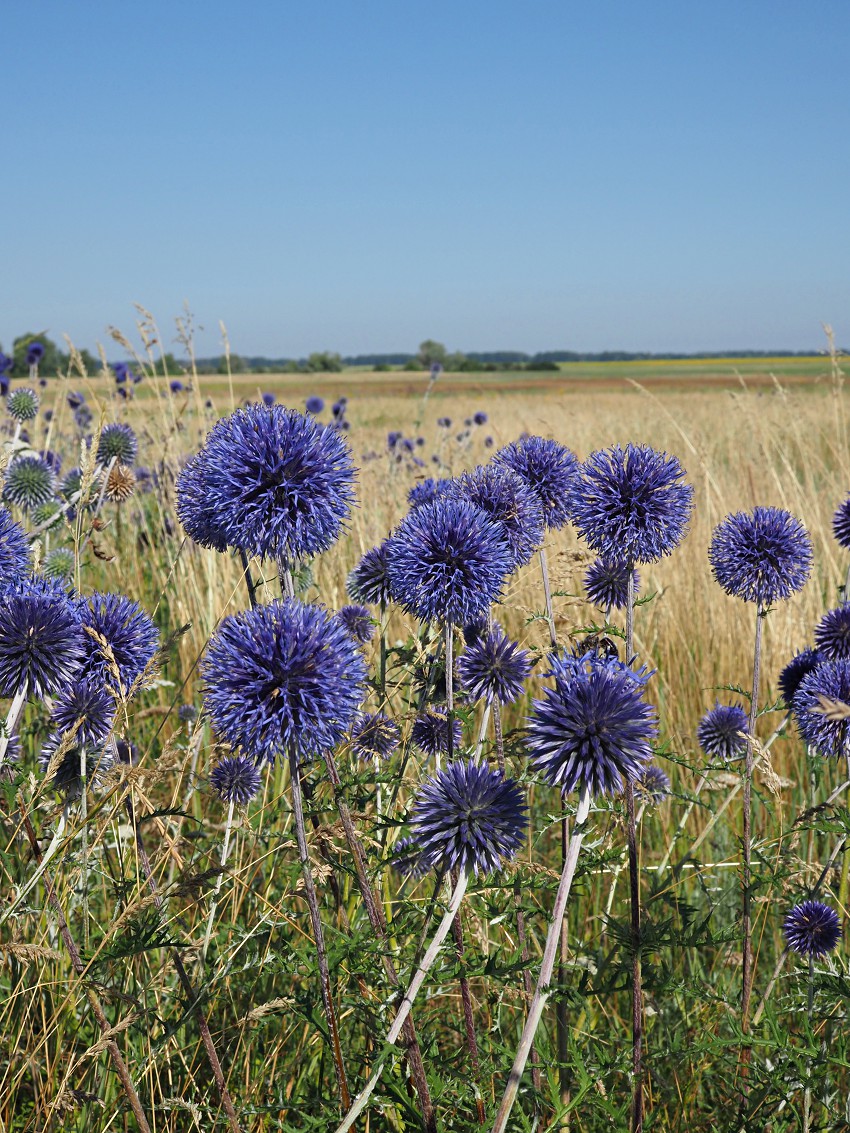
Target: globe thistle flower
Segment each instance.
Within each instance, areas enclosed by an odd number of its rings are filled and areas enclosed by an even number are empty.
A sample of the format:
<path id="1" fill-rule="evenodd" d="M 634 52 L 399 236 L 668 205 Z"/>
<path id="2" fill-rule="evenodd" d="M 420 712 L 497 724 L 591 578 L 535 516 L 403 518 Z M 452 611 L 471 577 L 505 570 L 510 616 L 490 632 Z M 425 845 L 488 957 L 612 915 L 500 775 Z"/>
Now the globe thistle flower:
<path id="1" fill-rule="evenodd" d="M 78 800 L 82 796 L 81 761 L 81 753 L 85 749 L 86 775 L 87 788 L 98 789 L 102 786 L 105 775 L 114 765 L 114 758 L 105 750 L 87 750 L 81 745 L 72 745 L 64 750 L 50 779 L 50 786 L 68 801 Z M 65 746 L 65 742 L 61 736 L 52 734 L 45 742 L 38 760 L 39 768 L 42 774 L 46 775 L 54 758 Z"/>
<path id="2" fill-rule="evenodd" d="M 352 638 L 360 644 L 367 644 L 374 636 L 375 626 L 369 608 L 360 605 L 346 605 L 337 612 L 336 617 L 341 621 Z"/>
<path id="3" fill-rule="evenodd" d="M 112 729 L 115 716 L 115 701 L 99 681 L 84 677 L 67 685 L 61 690 L 54 703 L 51 716 L 56 734 L 60 736 L 75 729 L 74 741 L 75 747 L 99 748 L 104 745 Z"/>
<path id="4" fill-rule="evenodd" d="M 407 836 L 398 839 L 393 848 L 393 854 L 390 861 L 391 868 L 403 877 L 418 880 L 428 872 L 428 867 L 414 837 Z"/>
<path id="5" fill-rule="evenodd" d="M 463 474 L 448 489 L 453 497 L 466 500 L 477 507 L 500 526 L 512 556 L 512 571 L 528 563 L 543 540 L 544 514 L 539 497 L 523 478 L 506 466 L 492 464 Z"/>
<path id="6" fill-rule="evenodd" d="M 473 416 L 473 420 L 474 424 L 478 426 L 482 426 L 487 423 L 488 419 L 488 415 L 482 411 L 477 411 Z"/>
<path id="7" fill-rule="evenodd" d="M 417 867 L 426 870 L 473 872 L 476 876 L 491 873 L 513 858 L 524 843 L 527 824 L 526 806 L 521 789 L 516 781 L 505 778 L 501 772 L 470 760 L 454 762 L 427 781 L 418 791 L 410 816 L 411 833 L 420 855 Z"/>
<path id="8" fill-rule="evenodd" d="M 442 478 L 436 479 L 430 477 L 416 483 L 409 490 L 407 498 L 409 505 L 414 508 L 432 502 L 446 493 L 453 481 L 449 478 Z"/>
<path id="9" fill-rule="evenodd" d="M 124 362 L 117 362 L 113 364 L 112 369 L 115 377 L 116 383 L 120 384 L 126 382 L 128 377 L 129 369 L 128 365 Z"/>
<path id="10" fill-rule="evenodd" d="M 314 395 L 307 398 L 305 404 L 306 411 L 313 415 L 318 415 L 324 410 L 324 400 L 318 396 Z"/>
<path id="11" fill-rule="evenodd" d="M 416 717 L 411 733 L 412 742 L 427 754 L 433 756 L 449 753 L 449 736 L 448 715 L 445 709 L 428 708 Z M 453 751 L 458 749 L 462 739 L 462 728 L 461 721 L 453 715 L 452 726 Z"/>
<path id="12" fill-rule="evenodd" d="M 850 549 L 850 495 L 842 504 L 840 504 L 833 517 L 833 532 L 838 544 L 847 549 Z"/>
<path id="13" fill-rule="evenodd" d="M 205 707 L 218 736 L 257 760 L 273 761 L 292 747 L 298 755 L 313 756 L 332 749 L 350 728 L 364 695 L 367 670 L 361 652 L 340 621 L 324 610 L 290 598 L 225 618 L 211 640 L 201 669 L 206 684 Z"/>
<path id="14" fill-rule="evenodd" d="M 177 712 L 178 718 L 181 722 L 188 723 L 194 722 L 197 718 L 199 713 L 196 707 L 188 702 L 180 705 Z"/>
<path id="15" fill-rule="evenodd" d="M 84 393 L 77 391 L 71 391 L 66 398 L 69 408 L 75 411 L 82 407 L 85 403 L 86 399 Z"/>
<path id="16" fill-rule="evenodd" d="M 159 633 L 149 614 L 136 602 L 121 595 L 96 592 L 80 603 L 80 616 L 85 632 L 85 672 L 108 686 L 120 680 L 122 695 L 137 691 L 152 674 L 152 663 L 159 647 Z"/>
<path id="17" fill-rule="evenodd" d="M 471 701 L 483 699 L 490 703 L 496 700 L 503 705 L 515 702 L 524 694 L 524 683 L 532 669 L 530 655 L 516 644 L 508 639 L 500 627 L 495 627 L 489 634 L 468 647 L 459 659 L 457 666 L 459 682 Z"/>
<path id="18" fill-rule="evenodd" d="M 614 794 L 623 790 L 626 780 L 635 781 L 652 757 L 651 740 L 657 733 L 656 709 L 642 700 L 645 674 L 635 672 L 614 659 L 605 660 L 590 652 L 579 659 L 567 654 L 552 657 L 548 676 L 554 678 L 554 687 L 545 689 L 543 699 L 533 701 L 533 716 L 529 719 L 527 744 L 534 768 L 542 772 L 551 785 L 559 787 L 563 795 L 575 789 L 587 789 L 592 794 Z"/>
<path id="19" fill-rule="evenodd" d="M 228 756 L 220 760 L 210 775 L 210 787 L 222 801 L 229 804 L 233 803 L 245 806 L 258 794 L 261 786 L 261 776 L 254 762 L 245 756 Z"/>
<path id="20" fill-rule="evenodd" d="M 821 655 L 809 647 L 807 647 L 794 656 L 790 662 L 784 667 L 779 676 L 778 683 L 781 694 L 787 707 L 791 708 L 794 696 L 802 680 L 815 669 L 822 659 Z"/>
<path id="21" fill-rule="evenodd" d="M 452 421 L 451 418 L 443 416 L 437 420 L 437 425 L 441 428 L 446 429 L 450 429 L 452 425 Z"/>
<path id="22" fill-rule="evenodd" d="M 475 619 L 462 627 L 462 633 L 464 644 L 468 647 L 476 644 L 490 632 L 489 618 L 486 615 Z"/>
<path id="23" fill-rule="evenodd" d="M 387 433 L 387 447 L 391 450 L 395 448 L 399 441 L 403 439 L 403 432 L 392 430 Z"/>
<path id="24" fill-rule="evenodd" d="M 45 578 L 66 582 L 74 576 L 75 564 L 73 551 L 65 547 L 59 547 L 50 551 L 45 558 L 42 568 L 42 572 Z"/>
<path id="25" fill-rule="evenodd" d="M 722 705 L 717 701 L 715 707 L 704 714 L 697 727 L 697 739 L 700 746 L 707 756 L 731 760 L 743 755 L 746 748 L 749 725 L 747 715 L 740 705 Z"/>
<path id="26" fill-rule="evenodd" d="M 0 593 L 7 586 L 23 578 L 29 570 L 30 560 L 29 541 L 24 531 L 5 507 L 0 506 Z"/>
<path id="27" fill-rule="evenodd" d="M 814 957 L 820 957 L 834 950 L 842 935 L 839 918 L 836 912 L 829 906 L 817 900 L 807 900 L 794 906 L 783 922 L 783 930 L 788 947 L 799 954 Z"/>
<path id="28" fill-rule="evenodd" d="M 409 513 L 387 541 L 390 591 L 395 601 L 422 621 L 438 621 L 462 625 L 483 614 L 498 597 L 505 577 L 511 569 L 511 554 L 500 528 L 479 509 L 466 501 L 440 498 Z"/>
<path id="29" fill-rule="evenodd" d="M 571 496 L 578 473 L 578 458 L 571 450 L 555 441 L 536 436 L 525 436 L 499 450 L 492 459 L 495 464 L 511 469 L 524 481 L 537 497 L 542 507 L 545 526 L 551 529 L 561 528 L 570 520 Z"/>
<path id="30" fill-rule="evenodd" d="M 224 537 L 228 545 L 260 557 L 269 556 L 289 561 L 327 550 L 340 535 L 353 503 L 354 469 L 347 446 L 338 433 L 304 415 L 280 406 L 252 405 L 216 422 L 194 463 L 191 477 L 183 469 L 177 482 L 178 514 L 185 526 L 205 511 L 213 517 L 207 523 L 212 533 Z"/>
<path id="31" fill-rule="evenodd" d="M 23 422 L 35 419 L 38 413 L 40 402 L 39 396 L 36 391 L 30 388 L 23 387 L 12 391 L 7 398 L 7 409 L 11 417 L 19 422 Z"/>
<path id="32" fill-rule="evenodd" d="M 756 604 L 763 609 L 801 589 L 809 577 L 812 563 L 812 548 L 809 536 L 802 524 L 787 511 L 772 507 L 756 507 L 752 513 L 736 513 L 727 517 L 714 531 L 709 550 L 709 558 L 715 579 L 728 594 Z"/>
<path id="33" fill-rule="evenodd" d="M 122 423 L 112 423 L 104 426 L 101 432 L 97 450 L 97 460 L 102 464 L 107 464 L 111 461 L 125 465 L 132 465 L 137 457 L 138 443 L 133 429 L 129 425 Z"/>
<path id="34" fill-rule="evenodd" d="M 617 562 L 632 563 L 651 562 L 671 553 L 683 538 L 693 505 L 693 488 L 683 481 L 684 471 L 677 458 L 643 445 L 628 444 L 624 450 L 618 444 L 610 449 L 593 452 L 582 465 L 574 483 L 573 521 L 578 531 L 601 557 Z"/>
<path id="35" fill-rule="evenodd" d="M 651 764 L 644 769 L 642 774 L 635 784 L 635 797 L 647 805 L 657 806 L 669 795 L 671 787 L 669 776 L 656 764 Z"/>
<path id="36" fill-rule="evenodd" d="M 398 746 L 401 739 L 400 731 L 396 723 L 383 713 L 360 714 L 351 730 L 351 742 L 352 752 L 359 758 L 369 761 L 376 757 L 387 760 Z"/>
<path id="37" fill-rule="evenodd" d="M 585 573 L 584 582 L 587 598 L 592 604 L 605 610 L 612 609 L 624 609 L 628 603 L 628 567 L 620 562 L 599 557 L 595 560 Z M 639 593 L 640 583 L 638 571 L 632 570 L 635 596 Z"/>
<path id="38" fill-rule="evenodd" d="M 61 585 L 45 578 L 20 581 L 5 589 L 0 596 L 0 696 L 11 697 L 26 684 L 28 696 L 42 698 L 55 695 L 76 676 L 80 668 L 85 646 L 78 610 Z"/>
<path id="39" fill-rule="evenodd" d="M 842 658 L 850 658 L 850 602 L 827 612 L 818 623 L 814 631 L 815 645 L 817 650 L 823 658 L 830 660 Z"/>
<path id="40" fill-rule="evenodd" d="M 178 379 L 172 379 L 169 384 L 169 388 L 172 394 L 177 394 L 184 391 L 186 387 L 182 381 Z"/>
<path id="41" fill-rule="evenodd" d="M 840 705 L 850 705 L 850 660 L 842 658 L 835 660 L 822 660 L 800 683 L 793 699 L 793 711 L 798 728 L 805 744 L 824 758 L 845 757 L 850 750 L 849 719 L 838 712 L 832 712 L 828 706 L 832 701 Z"/>
<path id="42" fill-rule="evenodd" d="M 3 501 L 10 503 L 24 511 L 31 511 L 51 500 L 55 492 L 55 475 L 50 466 L 40 456 L 21 456 L 12 461 L 7 470 L 2 495 Z"/>
<path id="43" fill-rule="evenodd" d="M 387 603 L 390 599 L 389 581 L 387 571 L 387 545 L 386 541 L 377 547 L 371 549 L 364 554 L 355 568 L 349 573 L 346 586 L 349 596 L 356 601 L 374 604 Z"/>
<path id="44" fill-rule="evenodd" d="M 36 366 L 44 356 L 45 352 L 44 346 L 40 341 L 34 340 L 28 346 L 26 354 L 26 362 L 28 366 Z"/>
<path id="45" fill-rule="evenodd" d="M 267 391 L 262 393 L 262 401 L 264 405 L 269 406 L 274 405 L 276 401 L 276 397 L 274 393 Z"/>
<path id="46" fill-rule="evenodd" d="M 114 464 L 109 471 L 104 489 L 104 496 L 108 501 L 119 504 L 124 503 L 131 498 L 136 489 L 137 479 L 133 469 L 127 465 L 121 464 Z"/>
<path id="47" fill-rule="evenodd" d="M 177 484 L 177 515 L 185 531 L 194 542 L 201 546 L 221 552 L 226 551 L 228 544 L 227 537 L 221 526 L 219 512 L 210 506 L 206 493 L 206 479 L 204 467 L 204 454 L 203 450 L 188 460 L 179 473 Z"/>
<path id="48" fill-rule="evenodd" d="M 68 500 L 81 491 L 82 481 L 82 474 L 79 467 L 75 467 L 66 473 L 61 482 L 59 490 L 63 497 Z"/>

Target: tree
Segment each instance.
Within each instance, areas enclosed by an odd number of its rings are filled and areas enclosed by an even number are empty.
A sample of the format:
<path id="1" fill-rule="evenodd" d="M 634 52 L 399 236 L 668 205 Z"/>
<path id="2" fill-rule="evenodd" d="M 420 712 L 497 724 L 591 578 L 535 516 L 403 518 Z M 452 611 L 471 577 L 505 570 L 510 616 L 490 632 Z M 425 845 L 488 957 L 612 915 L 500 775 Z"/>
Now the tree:
<path id="1" fill-rule="evenodd" d="M 417 357 L 417 361 L 421 369 L 430 369 L 436 362 L 445 367 L 447 358 L 447 354 L 446 347 L 441 343 L 431 340 L 425 340 L 420 344 Z"/>
<path id="2" fill-rule="evenodd" d="M 341 372 L 343 368 L 341 357 L 338 353 L 327 351 L 322 352 L 315 352 L 310 355 L 307 361 L 306 368 L 309 372 Z"/>

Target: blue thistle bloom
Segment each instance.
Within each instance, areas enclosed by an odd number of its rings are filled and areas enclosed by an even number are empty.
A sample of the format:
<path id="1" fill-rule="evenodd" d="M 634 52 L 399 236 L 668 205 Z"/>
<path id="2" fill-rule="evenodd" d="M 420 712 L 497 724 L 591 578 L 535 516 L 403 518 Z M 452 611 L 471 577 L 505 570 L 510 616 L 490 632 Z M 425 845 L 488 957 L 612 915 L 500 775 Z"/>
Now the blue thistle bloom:
<path id="1" fill-rule="evenodd" d="M 24 578 L 30 567 L 29 541 L 24 531 L 5 507 L 0 506 L 0 593 L 8 586 Z"/>
<path id="2" fill-rule="evenodd" d="M 430 368 L 430 380 L 433 382 L 439 378 L 443 372 L 443 365 L 439 362 L 434 362 Z"/>
<path id="3" fill-rule="evenodd" d="M 467 647 L 474 645 L 490 632 L 489 618 L 485 615 L 465 624 L 462 628 L 462 632 L 464 643 Z"/>
<path id="4" fill-rule="evenodd" d="M 10 503 L 25 511 L 30 511 L 52 500 L 55 493 L 56 480 L 53 470 L 43 458 L 34 455 L 18 457 L 8 467 L 3 487 L 2 498 L 6 503 Z"/>
<path id="5" fill-rule="evenodd" d="M 803 679 L 816 668 L 823 658 L 818 652 L 807 647 L 794 656 L 781 672 L 778 679 L 779 688 L 786 706 L 791 708 L 794 697 Z"/>
<path id="6" fill-rule="evenodd" d="M 216 422 L 201 451 L 180 475 L 177 482 L 178 512 L 182 522 L 196 525 L 199 514 L 209 513 L 208 532 L 225 537 L 228 545 L 252 554 L 291 561 L 327 550 L 339 537 L 354 499 L 353 484 L 355 471 L 348 448 L 339 433 L 294 410 L 273 406 L 252 405 Z"/>
<path id="7" fill-rule="evenodd" d="M 796 722 L 805 744 L 823 757 L 845 757 L 850 749 L 849 720 L 835 713 L 835 719 L 823 701 L 850 704 L 850 660 L 842 658 L 835 660 L 822 660 L 800 683 L 793 700 L 793 709 Z"/>
<path id="8" fill-rule="evenodd" d="M 501 529 L 478 508 L 462 500 L 440 498 L 409 513 L 387 541 L 390 591 L 395 601 L 422 621 L 439 621 L 462 625 L 483 614 L 498 598 L 505 577 L 511 569 L 511 554 Z"/>
<path id="9" fill-rule="evenodd" d="M 81 751 L 85 750 L 86 758 L 86 780 L 88 789 L 97 789 L 102 785 L 104 776 L 114 765 L 114 760 L 109 752 L 102 750 L 89 751 L 80 745 L 73 745 L 64 752 L 49 784 L 68 801 L 79 798 L 82 793 L 82 781 L 80 776 L 81 758 Z M 43 745 L 38 761 L 41 774 L 46 774 L 52 759 L 64 744 L 62 737 L 52 733 Z"/>
<path id="10" fill-rule="evenodd" d="M 669 795 L 671 787 L 669 776 L 656 764 L 651 764 L 644 769 L 642 774 L 635 784 L 635 796 L 648 805 L 658 806 Z"/>
<path id="11" fill-rule="evenodd" d="M 413 743 L 430 756 L 447 753 L 449 736 L 448 715 L 445 709 L 428 708 L 416 717 L 411 732 L 411 739 Z M 453 750 L 457 750 L 460 746 L 462 738 L 462 725 L 457 717 L 453 715 L 452 724 Z"/>
<path id="12" fill-rule="evenodd" d="M 7 409 L 11 417 L 20 422 L 36 419 L 40 403 L 39 394 L 34 389 L 22 387 L 12 391 L 7 398 Z"/>
<path id="13" fill-rule="evenodd" d="M 747 742 L 746 737 L 749 732 L 749 723 L 746 713 L 740 705 L 722 705 L 717 701 L 715 707 L 704 714 L 697 727 L 697 739 L 702 749 L 708 756 L 731 760 L 743 755 Z"/>
<path id="14" fill-rule="evenodd" d="M 318 415 L 324 410 L 324 400 L 320 397 L 316 395 L 306 398 L 305 407 L 307 412 L 313 415 Z"/>
<path id="15" fill-rule="evenodd" d="M 336 615 L 353 639 L 360 644 L 367 644 L 374 637 L 375 625 L 368 608 L 358 605 L 346 605 L 339 610 Z"/>
<path id="16" fill-rule="evenodd" d="M 559 787 L 562 793 L 587 787 L 591 794 L 614 794 L 623 790 L 625 780 L 636 780 L 652 757 L 651 740 L 657 733 L 656 709 L 642 700 L 645 674 L 634 672 L 618 661 L 588 653 L 579 659 L 567 654 L 551 658 L 551 669 L 547 675 L 554 678 L 554 687 L 545 689 L 543 699 L 533 702 L 533 715 L 528 721 L 528 746 L 534 768 L 542 772 L 552 786 Z"/>
<path id="17" fill-rule="evenodd" d="M 44 356 L 45 352 L 44 346 L 41 342 L 36 340 L 31 342 L 27 348 L 26 357 L 26 362 L 28 366 L 33 366 L 38 364 Z"/>
<path id="18" fill-rule="evenodd" d="M 539 497 L 523 478 L 506 466 L 492 464 L 463 474 L 454 482 L 449 490 L 453 497 L 466 500 L 476 506 L 492 520 L 500 525 L 512 556 L 512 570 L 528 563 L 543 540 L 544 528 L 544 513 Z"/>
<path id="19" fill-rule="evenodd" d="M 59 583 L 44 579 L 22 580 L 7 588 L 0 597 L 0 696 L 11 697 L 26 683 L 28 696 L 40 698 L 54 695 L 74 679 L 79 670 L 84 654 L 85 643 L 77 606 Z"/>
<path id="20" fill-rule="evenodd" d="M 624 451 L 618 444 L 610 449 L 593 452 L 582 465 L 574 483 L 573 521 L 578 531 L 602 558 L 626 563 L 647 563 L 670 554 L 683 538 L 693 505 L 693 488 L 683 481 L 684 471 L 677 458 L 643 445 L 628 444 Z"/>
<path id="21" fill-rule="evenodd" d="M 383 713 L 360 714 L 351 730 L 351 743 L 353 754 L 364 760 L 371 760 L 376 756 L 387 760 L 399 745 L 401 738 L 400 731 L 396 723 Z"/>
<path id="22" fill-rule="evenodd" d="M 836 912 L 829 906 L 817 900 L 807 900 L 794 906 L 783 922 L 783 930 L 788 947 L 799 954 L 807 956 L 820 957 L 834 950 L 842 935 L 839 918 Z"/>
<path id="23" fill-rule="evenodd" d="M 376 604 L 385 603 L 390 600 L 389 580 L 387 570 L 387 545 L 385 541 L 380 545 L 367 551 L 349 574 L 347 581 L 347 591 L 355 601 Z"/>
<path id="24" fill-rule="evenodd" d="M 78 748 L 101 748 L 108 738 L 113 726 L 115 715 L 115 700 L 98 680 L 84 677 L 64 687 L 59 694 L 52 709 L 51 718 L 58 736 L 73 730 L 79 721 L 79 726 L 74 734 L 74 745 Z"/>
<path id="25" fill-rule="evenodd" d="M 833 532 L 838 544 L 847 549 L 850 549 L 850 495 L 837 509 L 833 517 Z"/>
<path id="26" fill-rule="evenodd" d="M 67 394 L 67 403 L 70 408 L 75 411 L 81 408 L 85 403 L 85 395 L 82 393 L 77 391 L 73 391 Z"/>
<path id="27" fill-rule="evenodd" d="M 727 517 L 714 531 L 709 550 L 709 558 L 715 579 L 728 594 L 756 604 L 761 610 L 801 589 L 809 577 L 813 558 L 811 541 L 805 527 L 786 510 L 773 507 L 756 507 L 752 513 L 736 513 Z"/>
<path id="28" fill-rule="evenodd" d="M 87 405 L 82 405 L 74 414 L 74 419 L 75 423 L 80 430 L 85 430 L 90 426 L 93 418 L 92 412 Z"/>
<path id="29" fill-rule="evenodd" d="M 592 604 L 605 610 L 612 608 L 620 610 L 628 605 L 628 566 L 618 561 L 598 558 L 590 566 L 584 576 L 584 582 L 587 598 Z M 638 571 L 633 570 L 635 596 L 639 594 L 640 584 Z"/>
<path id="30" fill-rule="evenodd" d="M 126 382 L 128 376 L 129 370 L 127 363 L 123 362 L 117 362 L 112 365 L 112 369 L 115 377 L 116 383 L 121 383 Z"/>
<path id="31" fill-rule="evenodd" d="M 95 592 L 86 600 L 80 601 L 80 616 L 85 632 L 86 651 L 85 672 L 107 685 L 114 685 L 117 669 L 123 695 L 135 692 L 151 676 L 152 664 L 159 647 L 159 633 L 149 614 L 136 602 L 122 595 Z"/>
<path id="32" fill-rule="evenodd" d="M 478 426 L 482 426 L 487 423 L 488 419 L 488 415 L 482 411 L 478 411 L 473 415 L 473 420 L 474 424 Z"/>
<path id="33" fill-rule="evenodd" d="M 234 803 L 245 806 L 257 795 L 261 786 L 261 776 L 254 762 L 245 756 L 228 756 L 222 758 L 210 774 L 210 786 L 223 802 Z"/>
<path id="34" fill-rule="evenodd" d="M 495 627 L 489 634 L 468 647 L 459 659 L 457 666 L 459 683 L 473 702 L 484 698 L 489 704 L 496 700 L 503 705 L 515 702 L 523 695 L 525 682 L 532 668 L 530 655 L 508 639 L 500 627 Z"/>
<path id="35" fill-rule="evenodd" d="M 263 404 L 269 407 L 276 403 L 276 397 L 274 393 L 267 391 L 262 393 L 262 400 Z"/>
<path id="36" fill-rule="evenodd" d="M 437 420 L 437 424 L 440 428 L 447 429 L 451 428 L 452 424 L 451 418 L 443 416 Z"/>
<path id="37" fill-rule="evenodd" d="M 816 649 L 823 658 L 830 660 L 842 658 L 850 658 L 850 602 L 826 613 L 817 624 L 814 633 Z"/>
<path id="38" fill-rule="evenodd" d="M 97 452 L 97 460 L 103 464 L 107 464 L 113 459 L 118 463 L 131 466 L 135 461 L 137 455 L 138 445 L 137 439 L 133 430 L 129 425 L 122 423 L 112 423 L 104 426 L 100 436 Z"/>
<path id="39" fill-rule="evenodd" d="M 414 843 L 420 854 L 416 867 L 423 870 L 458 871 L 488 874 L 501 868 L 503 863 L 512 859 L 524 843 L 527 821 L 527 809 L 520 786 L 515 780 L 505 778 L 502 773 L 470 760 L 454 762 L 427 781 L 418 791 L 410 816 L 410 825 Z"/>
<path id="40" fill-rule="evenodd" d="M 403 432 L 392 430 L 387 435 L 387 447 L 391 450 L 395 448 L 399 441 L 403 439 Z"/>
<path id="41" fill-rule="evenodd" d="M 417 880 L 424 876 L 428 868 L 419 849 L 415 838 L 408 836 L 397 839 L 393 849 L 393 854 L 390 862 L 391 868 L 404 877 L 408 877 Z"/>
<path id="42" fill-rule="evenodd" d="M 537 497 L 543 510 L 543 519 L 547 528 L 554 529 L 563 527 L 571 517 L 571 496 L 578 473 L 578 458 L 571 450 L 555 441 L 536 436 L 526 436 L 500 449 L 493 458 L 494 464 L 508 468 L 520 476 Z"/>
<path id="43" fill-rule="evenodd" d="M 185 391 L 184 383 L 178 379 L 172 379 L 169 384 L 170 391 L 175 394 Z"/>
<path id="44" fill-rule="evenodd" d="M 435 479 L 430 476 L 410 487 L 407 498 L 409 505 L 413 508 L 430 503 L 446 493 L 449 489 L 453 482 L 450 478 L 443 478 Z"/>
<path id="45" fill-rule="evenodd" d="M 348 731 L 363 699 L 367 669 L 360 651 L 340 621 L 324 610 L 290 598 L 225 618 L 211 640 L 201 669 L 206 684 L 205 705 L 216 734 L 257 761 L 266 759 L 272 762 L 292 745 L 298 755 L 313 756 L 332 749 Z"/>

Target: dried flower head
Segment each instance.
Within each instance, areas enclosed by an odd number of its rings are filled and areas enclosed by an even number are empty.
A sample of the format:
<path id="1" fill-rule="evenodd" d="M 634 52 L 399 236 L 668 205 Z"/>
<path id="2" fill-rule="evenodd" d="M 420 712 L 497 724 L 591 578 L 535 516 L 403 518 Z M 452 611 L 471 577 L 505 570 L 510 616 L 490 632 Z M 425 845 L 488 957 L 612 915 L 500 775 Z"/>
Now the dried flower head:
<path id="1" fill-rule="evenodd" d="M 136 489 L 137 479 L 133 469 L 127 465 L 121 464 L 114 464 L 108 474 L 104 491 L 105 498 L 111 502 L 122 504 L 132 497 Z"/>

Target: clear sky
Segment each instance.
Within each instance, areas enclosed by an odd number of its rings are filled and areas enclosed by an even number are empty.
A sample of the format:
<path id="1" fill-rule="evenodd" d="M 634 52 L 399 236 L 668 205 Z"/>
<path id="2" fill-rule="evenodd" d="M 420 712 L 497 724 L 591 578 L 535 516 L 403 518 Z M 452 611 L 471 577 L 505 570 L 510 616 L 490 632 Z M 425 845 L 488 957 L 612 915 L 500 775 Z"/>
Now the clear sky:
<path id="1" fill-rule="evenodd" d="M 7 348 L 17 333 L 43 330 L 91 349 L 111 322 L 131 331 L 138 300 L 167 328 L 186 300 L 200 323 L 199 354 L 219 353 L 218 320 L 225 321 L 235 352 L 291 357 L 326 348 L 344 353 L 412 350 L 427 336 L 458 350 L 821 348 L 821 321 L 833 323 L 839 342 L 850 342 L 850 67 L 850 4 L 845 0 L 448 0 L 246 0 L 228 3 L 217 0 L 8 0 L 3 4 L 2 135 L 6 160 L 0 188 L 4 262 L 0 292 L 0 343 Z"/>

